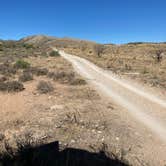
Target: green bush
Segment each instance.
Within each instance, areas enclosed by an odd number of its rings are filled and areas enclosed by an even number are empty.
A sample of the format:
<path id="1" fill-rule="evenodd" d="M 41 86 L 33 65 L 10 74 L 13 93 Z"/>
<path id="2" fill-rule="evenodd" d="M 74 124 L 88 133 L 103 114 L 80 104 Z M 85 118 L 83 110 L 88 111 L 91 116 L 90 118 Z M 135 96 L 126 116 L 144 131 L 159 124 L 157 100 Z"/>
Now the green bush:
<path id="1" fill-rule="evenodd" d="M 59 52 L 57 51 L 51 51 L 49 54 L 49 56 L 53 57 L 57 57 L 60 56 Z"/>
<path id="2" fill-rule="evenodd" d="M 14 65 L 16 68 L 21 69 L 25 69 L 30 67 L 30 63 L 27 62 L 23 60 L 17 60 L 15 64 Z"/>
<path id="3" fill-rule="evenodd" d="M 33 46 L 35 45 L 31 44 L 24 43 L 23 46 L 24 47 L 27 49 L 30 49 L 35 47 Z"/>

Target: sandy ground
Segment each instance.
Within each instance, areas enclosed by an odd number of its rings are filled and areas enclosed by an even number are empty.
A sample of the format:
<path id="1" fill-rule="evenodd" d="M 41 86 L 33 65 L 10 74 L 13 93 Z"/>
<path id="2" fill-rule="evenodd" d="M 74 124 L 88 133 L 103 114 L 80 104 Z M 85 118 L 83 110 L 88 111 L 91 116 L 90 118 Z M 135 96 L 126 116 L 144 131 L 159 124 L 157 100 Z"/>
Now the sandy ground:
<path id="1" fill-rule="evenodd" d="M 18 93 L 4 93 L 0 92 L 0 112 L 1 116 L 0 123 L 0 133 L 5 135 L 5 139 L 9 141 L 14 147 L 15 139 L 21 138 L 27 135 L 37 140 L 42 140 L 46 142 L 58 141 L 67 147 L 72 147 L 86 150 L 96 152 L 104 148 L 108 153 L 114 153 L 121 159 L 126 160 L 131 164 L 135 166 L 149 165 L 154 166 L 159 165 L 163 166 L 165 162 L 165 152 L 166 148 L 165 143 L 161 142 L 160 138 L 154 134 L 151 130 L 141 123 L 130 114 L 129 114 L 127 109 L 118 104 L 111 98 L 106 97 L 103 93 L 97 93 L 93 84 L 73 86 L 68 84 L 63 84 L 57 81 L 53 81 L 44 75 L 40 77 L 36 77 L 31 81 L 24 84 L 25 90 Z M 35 58 L 37 57 L 28 60 L 34 65 L 42 66 L 46 67 L 52 71 L 57 70 L 72 70 L 72 67 L 62 58 L 57 59 Z M 51 81 L 55 89 L 55 91 L 48 94 L 41 94 L 35 89 L 40 80 Z M 3 148 L 3 139 L 0 142 L 1 151 Z"/>
<path id="2" fill-rule="evenodd" d="M 79 73 L 86 78 L 93 87 L 100 93 L 104 96 L 108 98 L 119 106 L 118 113 L 119 119 L 119 123 L 126 124 L 132 128 L 131 133 L 132 137 L 128 139 L 130 145 L 135 147 L 133 148 L 138 150 L 132 154 L 140 157 L 138 158 L 146 161 L 152 165 L 164 165 L 165 161 L 166 149 L 166 126 L 165 119 L 166 115 L 165 111 L 166 107 L 166 103 L 163 95 L 163 99 L 161 99 L 157 96 L 148 93 L 144 91 L 137 87 L 131 85 L 131 84 L 127 83 L 123 80 L 118 78 L 114 75 L 106 72 L 84 59 L 67 54 L 61 52 L 62 56 L 71 62 L 77 71 Z M 123 141 L 126 136 L 123 132 Z M 137 146 L 143 147 L 141 149 L 137 149 Z M 134 137 L 134 134 L 136 134 L 137 138 Z"/>

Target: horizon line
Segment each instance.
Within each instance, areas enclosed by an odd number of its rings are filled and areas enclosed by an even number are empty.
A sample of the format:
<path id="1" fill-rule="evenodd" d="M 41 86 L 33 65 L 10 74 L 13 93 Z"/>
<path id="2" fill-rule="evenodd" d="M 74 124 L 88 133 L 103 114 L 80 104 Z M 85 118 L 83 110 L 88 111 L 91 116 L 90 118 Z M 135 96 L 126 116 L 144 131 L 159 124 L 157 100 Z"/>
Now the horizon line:
<path id="1" fill-rule="evenodd" d="M 0 37 L 0 40 L 5 41 L 18 41 L 25 38 L 29 37 L 38 36 L 42 36 L 55 38 L 59 39 L 63 39 L 67 38 L 65 39 L 78 40 L 82 41 L 93 42 L 98 44 L 111 45 L 118 45 L 133 44 L 166 44 L 166 41 L 137 41 L 121 42 L 99 42 L 94 40 L 88 39 L 84 39 L 75 37 L 71 37 L 65 36 L 61 37 L 53 36 L 45 34 L 34 34 L 25 36 L 21 37 L 9 38 L 4 37 L 6 38 L 1 37 L 3 38 Z"/>

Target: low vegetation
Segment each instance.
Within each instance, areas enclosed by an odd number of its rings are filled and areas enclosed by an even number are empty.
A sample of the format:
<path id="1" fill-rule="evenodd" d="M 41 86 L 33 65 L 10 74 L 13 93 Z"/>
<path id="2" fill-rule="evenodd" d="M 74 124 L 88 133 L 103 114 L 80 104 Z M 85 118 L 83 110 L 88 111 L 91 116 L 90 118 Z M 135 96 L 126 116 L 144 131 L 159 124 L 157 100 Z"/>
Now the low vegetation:
<path id="1" fill-rule="evenodd" d="M 23 47 L 25 47 L 27 49 L 34 49 L 35 47 L 33 44 L 23 43 Z"/>
<path id="2" fill-rule="evenodd" d="M 60 55 L 60 54 L 58 51 L 54 51 L 54 50 L 50 52 L 49 55 L 49 56 L 54 57 L 59 57 Z"/>
<path id="3" fill-rule="evenodd" d="M 60 83 L 72 85 L 83 85 L 87 83 L 81 78 L 77 77 L 77 76 L 73 71 L 69 70 L 71 66 L 65 67 L 64 63 L 60 64 L 62 65 L 58 64 L 64 61 L 60 58 L 56 59 L 59 61 L 57 64 L 54 64 L 54 67 L 60 65 L 60 68 L 56 68 L 51 71 L 49 71 L 49 69 L 48 65 L 43 64 L 42 66 L 38 63 L 41 59 L 39 58 L 40 60 L 38 60 L 37 64 L 33 64 L 33 62 L 38 57 L 44 57 L 43 61 L 45 63 L 45 59 L 49 58 L 47 56 L 43 56 L 43 53 L 47 54 L 47 51 L 42 50 L 37 53 L 36 50 L 40 46 L 35 46 L 31 44 L 23 44 L 12 41 L 8 41 L 1 44 L 1 46 L 3 50 L 0 56 L 1 63 L 0 64 L 0 91 L 14 92 L 18 92 L 24 90 L 24 85 L 21 83 L 26 83 L 26 82 L 34 80 L 34 78 L 38 77 L 42 77 L 46 76 L 51 79 L 55 81 L 59 81 Z M 49 81 L 47 82 L 40 82 L 37 88 L 37 90 L 41 93 L 48 93 L 52 91 L 53 91 L 53 87 Z M 50 57 L 53 58 L 60 55 L 58 51 L 50 50 L 52 51 L 48 50 Z M 23 50 L 26 49 L 22 56 L 18 55 L 20 50 L 21 52 Z M 8 52 L 14 54 L 11 56 L 5 56 Z M 29 57 L 34 57 L 35 59 L 34 60 L 30 60 L 31 58 Z M 35 56 L 30 56 L 30 52 L 31 50 L 31 54 Z M 48 66 L 46 67 L 42 68 L 44 67 L 43 66 Z M 15 54 L 12 53 L 15 52 Z"/>
<path id="4" fill-rule="evenodd" d="M 54 91 L 54 87 L 53 86 L 50 82 L 44 81 L 40 81 L 37 86 L 37 90 L 42 94 L 44 94 L 49 93 Z"/>
<path id="5" fill-rule="evenodd" d="M 13 65 L 7 62 L 3 62 L 5 63 L 0 64 L 0 74 L 4 75 L 5 76 L 10 76 L 15 75 L 17 71 L 13 66 Z"/>
<path id="6" fill-rule="evenodd" d="M 124 75 L 133 79 L 136 79 L 151 86 L 157 87 L 158 88 L 162 88 L 166 89 L 166 48 L 165 50 L 166 44 L 164 43 L 145 43 L 139 42 L 135 43 L 131 43 L 122 45 L 104 44 L 106 45 L 94 44 L 90 43 L 85 45 L 83 50 L 80 43 L 80 47 L 68 47 L 62 48 L 67 52 L 85 58 L 91 61 L 97 65 L 105 69 L 110 70 L 115 73 L 119 75 Z M 146 67 L 146 72 L 145 70 Z"/>
<path id="7" fill-rule="evenodd" d="M 36 68 L 34 71 L 34 73 L 38 76 L 42 76 L 47 75 L 49 71 L 48 70 L 47 68 Z"/>
<path id="8" fill-rule="evenodd" d="M 55 81 L 58 81 L 62 83 L 66 83 L 72 85 L 85 85 L 86 83 L 86 81 L 82 78 L 77 76 L 76 73 L 75 73 L 72 71 L 67 71 L 69 72 L 65 71 L 59 71 L 57 72 L 49 72 L 47 76 Z"/>
<path id="9" fill-rule="evenodd" d="M 94 50 L 95 54 L 99 57 L 101 57 L 104 52 L 104 48 L 105 50 L 104 45 L 100 44 L 95 44 L 94 46 Z"/>
<path id="10" fill-rule="evenodd" d="M 9 81 L 7 82 L 0 82 L 0 91 L 13 92 L 19 92 L 24 90 L 24 85 L 21 83 L 17 81 Z"/>
<path id="11" fill-rule="evenodd" d="M 70 84 L 73 85 L 86 85 L 86 81 L 84 79 L 77 77 L 79 78 L 76 77 L 72 80 L 71 80 Z"/>
<path id="12" fill-rule="evenodd" d="M 7 77 L 3 76 L 0 76 L 0 82 L 3 82 L 7 81 Z"/>
<path id="13" fill-rule="evenodd" d="M 101 100 L 100 96 L 86 85 L 86 81 L 73 72 L 72 66 L 51 49 L 49 46 L 53 46 L 61 49 L 67 52 L 86 58 L 104 68 L 112 71 L 118 74 L 127 74 L 136 79 L 140 79 L 154 86 L 166 87 L 166 82 L 165 78 L 166 70 L 165 52 L 164 50 L 165 44 L 154 44 L 140 43 L 128 44 L 119 46 L 110 44 L 108 45 L 99 45 L 95 43 L 78 40 L 62 39 L 53 40 L 44 38 L 39 44 L 27 44 L 23 40 L 18 42 L 12 41 L 0 42 L 0 103 L 5 111 L 1 111 L 1 117 L 0 140 L 0 150 L 4 147 L 3 143 L 5 142 L 6 153 L 0 154 L 0 165 L 19 165 L 48 165 L 48 150 L 51 145 L 46 143 L 55 140 L 61 140 L 61 145 L 79 148 L 84 147 L 88 150 L 97 152 L 93 153 L 79 149 L 74 149 L 68 148 L 56 153 L 59 158 L 55 161 L 55 152 L 52 159 L 60 165 L 76 165 L 78 161 L 83 165 L 102 165 L 106 162 L 107 166 L 110 161 L 112 166 L 114 164 L 124 165 L 114 156 L 113 160 L 108 159 L 109 153 L 105 155 L 106 151 L 102 149 L 99 154 L 97 148 L 99 144 L 112 146 L 115 142 L 115 151 L 118 152 L 117 148 L 121 148 L 117 142 L 125 140 L 128 140 L 128 135 L 130 131 L 125 124 L 117 120 L 117 112 L 112 103 Z M 18 135 L 22 135 L 25 133 L 31 133 L 35 137 L 48 142 L 34 145 L 32 140 L 27 145 L 26 143 L 14 142 L 12 138 Z M 126 155 L 121 155 L 133 162 L 134 158 L 132 152 L 137 150 L 133 140 L 133 151 Z M 15 93 L 9 95 L 3 92 L 19 92 L 25 90 L 20 94 Z M 10 147 L 5 141 L 9 139 L 14 148 Z M 130 145 L 124 144 L 124 149 L 128 149 Z M 40 156 L 44 148 L 44 155 Z M 159 53 L 155 50 L 162 50 Z M 124 159 L 119 157 L 122 162 Z M 93 158 L 95 162 L 91 162 Z M 124 132 L 123 128 L 127 129 Z"/>
<path id="14" fill-rule="evenodd" d="M 30 63 L 29 63 L 25 61 L 20 59 L 19 61 L 18 59 L 14 65 L 15 68 L 20 69 L 25 69 L 30 67 Z"/>
<path id="15" fill-rule="evenodd" d="M 19 76 L 19 81 L 24 82 L 30 81 L 33 80 L 33 76 L 32 73 L 28 72 L 23 72 L 22 75 Z"/>

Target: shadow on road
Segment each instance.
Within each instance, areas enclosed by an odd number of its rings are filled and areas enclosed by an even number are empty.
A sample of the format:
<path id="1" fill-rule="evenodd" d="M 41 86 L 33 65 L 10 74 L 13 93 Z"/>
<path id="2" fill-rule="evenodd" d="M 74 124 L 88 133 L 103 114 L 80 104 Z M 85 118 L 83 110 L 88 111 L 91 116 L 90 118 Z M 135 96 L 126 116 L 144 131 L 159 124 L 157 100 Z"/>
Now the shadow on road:
<path id="1" fill-rule="evenodd" d="M 104 152 L 94 153 L 89 152 L 81 149 L 67 148 L 62 151 L 59 150 L 59 145 L 58 140 L 57 142 L 53 142 L 48 144 L 42 145 L 36 147 L 28 146 L 21 146 L 16 154 L 12 153 L 13 152 L 8 149 L 8 153 L 4 155 L 1 155 L 0 160 L 0 166 L 127 166 L 124 164 L 120 161 L 116 159 L 112 159 L 106 156 Z"/>

